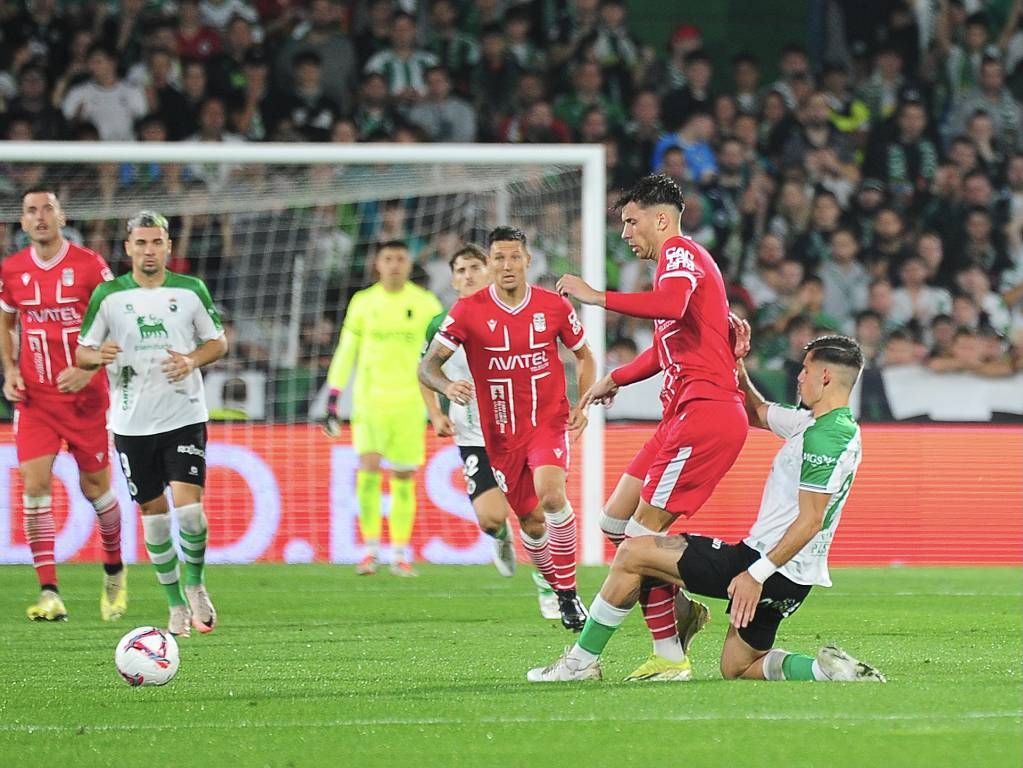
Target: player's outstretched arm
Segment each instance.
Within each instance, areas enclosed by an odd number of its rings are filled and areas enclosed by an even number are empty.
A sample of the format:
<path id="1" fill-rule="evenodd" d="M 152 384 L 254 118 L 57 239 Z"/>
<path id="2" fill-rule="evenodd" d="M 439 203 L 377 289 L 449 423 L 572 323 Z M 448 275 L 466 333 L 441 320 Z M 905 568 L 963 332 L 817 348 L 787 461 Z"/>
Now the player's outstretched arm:
<path id="1" fill-rule="evenodd" d="M 750 426 L 763 429 L 769 429 L 768 418 L 768 409 L 771 404 L 755 387 L 749 377 L 742 359 L 737 359 L 736 364 L 739 386 L 745 394 L 745 405 Z"/>
<path id="2" fill-rule="evenodd" d="M 3 387 L 4 395 L 10 402 L 18 402 L 24 399 L 25 386 L 17 361 L 14 356 L 14 340 L 13 335 L 16 326 L 17 314 L 12 312 L 0 311 L 0 356 L 2 360 L 4 379 Z"/>
<path id="3" fill-rule="evenodd" d="M 465 380 L 453 381 L 447 378 L 442 369 L 443 364 L 453 355 L 454 351 L 436 339 L 434 339 L 421 360 L 417 371 L 419 380 L 422 384 L 435 392 L 445 395 L 450 400 L 461 405 L 467 405 L 474 395 L 473 383 Z"/>
<path id="4" fill-rule="evenodd" d="M 563 275 L 556 285 L 558 292 L 565 296 L 570 296 L 585 304 L 601 306 L 611 311 L 634 317 L 653 319 L 678 320 L 684 315 L 688 305 L 689 299 L 696 287 L 697 277 L 685 273 L 681 275 L 662 277 L 659 285 L 651 291 L 635 293 L 621 293 L 613 291 L 597 291 L 580 278 L 573 275 Z"/>

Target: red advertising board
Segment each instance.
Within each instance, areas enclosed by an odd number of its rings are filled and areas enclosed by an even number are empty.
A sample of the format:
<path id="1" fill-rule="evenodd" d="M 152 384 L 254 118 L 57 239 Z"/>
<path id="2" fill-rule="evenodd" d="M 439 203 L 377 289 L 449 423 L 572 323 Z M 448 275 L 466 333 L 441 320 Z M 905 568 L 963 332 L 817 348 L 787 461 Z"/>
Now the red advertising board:
<path id="1" fill-rule="evenodd" d="M 864 458 L 830 554 L 832 565 L 923 564 L 1023 564 L 1023 429 L 997 426 L 868 425 L 863 427 Z M 354 478 L 356 460 L 345 434 L 339 442 L 326 439 L 315 426 L 234 425 L 211 425 L 207 505 L 211 534 L 210 560 L 214 562 L 309 561 L 353 562 L 360 556 Z M 457 452 L 449 441 L 429 438 L 427 463 L 418 482 L 419 510 L 413 543 L 417 559 L 442 563 L 479 563 L 489 561 L 490 541 L 479 533 L 464 495 Z M 769 433 L 751 432 L 742 456 L 705 507 L 679 528 L 734 540 L 742 537 L 756 513 L 764 479 L 780 442 Z M 100 552 L 91 508 L 75 490 L 78 481 L 72 460 L 62 455 L 57 462 L 54 503 L 58 518 L 58 560 L 98 561 Z M 21 528 L 20 487 L 10 429 L 0 430 L 0 550 L 0 562 L 30 562 Z M 650 423 L 607 426 L 605 487 L 610 490 L 629 459 L 652 431 Z M 113 472 L 124 509 L 126 560 L 145 560 L 142 535 L 117 466 Z M 576 509 L 580 509 L 580 461 L 575 461 L 569 491 Z"/>

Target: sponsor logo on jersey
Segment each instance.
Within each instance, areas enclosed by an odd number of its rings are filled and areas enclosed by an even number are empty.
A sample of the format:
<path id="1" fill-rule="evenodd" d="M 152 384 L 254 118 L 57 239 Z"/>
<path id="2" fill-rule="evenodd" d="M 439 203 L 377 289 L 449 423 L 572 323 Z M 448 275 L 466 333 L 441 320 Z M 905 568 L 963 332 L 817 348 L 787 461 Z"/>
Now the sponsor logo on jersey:
<path id="1" fill-rule="evenodd" d="M 42 323 L 53 322 L 68 323 L 80 325 L 81 321 L 81 316 L 76 307 L 70 306 L 64 306 L 62 307 L 53 307 L 38 309 L 30 309 L 23 312 L 27 321 L 34 323 Z"/>
<path id="2" fill-rule="evenodd" d="M 168 337 L 168 333 L 163 323 L 162 319 L 149 315 L 149 322 L 147 323 L 145 318 L 140 315 L 137 319 L 137 324 L 142 339 L 151 338 L 159 336 Z"/>
<path id="3" fill-rule="evenodd" d="M 582 329 L 581 323 L 579 320 L 576 312 L 573 310 L 569 312 L 568 318 L 573 334 L 582 334 Z"/>
<path id="4" fill-rule="evenodd" d="M 803 461 L 814 466 L 826 466 L 836 464 L 837 459 L 833 457 L 815 453 L 803 452 Z"/>
<path id="5" fill-rule="evenodd" d="M 73 268 L 67 267 L 62 270 L 61 277 L 61 284 L 66 287 L 74 286 L 75 276 Z"/>
<path id="6" fill-rule="evenodd" d="M 182 454 L 196 456 L 204 459 L 205 453 L 203 449 L 190 444 L 188 445 L 177 445 L 177 453 Z"/>
<path id="7" fill-rule="evenodd" d="M 543 312 L 533 313 L 532 321 L 533 329 L 537 332 L 543 332 L 547 329 L 546 319 Z"/>
<path id="8" fill-rule="evenodd" d="M 121 392 L 121 405 L 122 411 L 128 410 L 130 398 L 130 384 L 132 380 L 137 374 L 133 367 L 129 365 L 121 369 L 118 385 Z"/>
<path id="9" fill-rule="evenodd" d="M 488 329 L 492 332 L 495 330 L 496 326 L 496 320 L 490 318 L 487 322 Z"/>
<path id="10" fill-rule="evenodd" d="M 488 370 L 509 371 L 521 369 L 538 370 L 548 367 L 549 359 L 546 350 L 523 354 L 490 357 L 488 365 Z"/>
<path id="11" fill-rule="evenodd" d="M 688 270 L 695 270 L 694 255 L 684 247 L 676 246 L 667 249 L 665 252 L 666 266 L 665 271 L 669 272 L 681 269 Z"/>

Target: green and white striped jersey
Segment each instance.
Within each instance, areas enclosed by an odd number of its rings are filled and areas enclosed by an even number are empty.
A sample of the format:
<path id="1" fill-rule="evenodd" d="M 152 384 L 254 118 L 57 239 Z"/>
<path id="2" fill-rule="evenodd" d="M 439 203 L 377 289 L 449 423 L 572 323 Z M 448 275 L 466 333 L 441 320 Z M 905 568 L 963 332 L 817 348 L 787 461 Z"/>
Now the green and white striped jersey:
<path id="1" fill-rule="evenodd" d="M 107 368 L 111 386 L 110 427 L 115 434 L 130 436 L 161 434 L 184 426 L 209 421 L 201 372 L 197 368 L 183 381 L 170 383 L 160 366 L 168 359 L 168 348 L 187 355 L 205 342 L 223 336 L 221 321 L 205 284 L 199 278 L 167 272 L 163 284 L 155 288 L 141 288 L 130 273 L 102 284 L 93 292 L 79 336 L 79 344 L 98 349 L 107 338 L 114 341 L 122 350 Z"/>
<path id="2" fill-rule="evenodd" d="M 786 441 L 774 459 L 770 474 L 765 485 L 759 512 L 745 543 L 763 555 L 769 554 L 799 515 L 798 495 L 801 490 L 830 494 L 821 530 L 779 571 L 793 582 L 804 585 L 831 586 L 827 563 L 827 554 L 861 458 L 860 429 L 848 407 L 837 408 L 815 419 L 810 411 L 772 404 L 768 408 L 767 420 L 771 430 Z"/>
<path id="3" fill-rule="evenodd" d="M 481 427 L 479 410 L 477 402 L 474 397 L 464 406 L 449 401 L 448 415 L 452 422 L 455 431 L 454 440 L 456 445 L 467 447 L 485 447 L 485 442 Z M 461 380 L 473 381 L 464 349 L 461 345 L 444 364 L 441 369 L 451 381 Z M 431 321 L 427 329 L 424 353 L 448 315 L 445 311 L 435 316 Z"/>

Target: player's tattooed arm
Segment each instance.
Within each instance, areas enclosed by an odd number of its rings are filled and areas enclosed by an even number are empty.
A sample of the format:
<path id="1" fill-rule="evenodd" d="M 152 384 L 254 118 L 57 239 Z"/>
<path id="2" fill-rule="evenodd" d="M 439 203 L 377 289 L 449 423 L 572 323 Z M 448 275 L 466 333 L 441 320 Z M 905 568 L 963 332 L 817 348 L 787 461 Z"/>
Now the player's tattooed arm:
<path id="1" fill-rule="evenodd" d="M 418 369 L 418 376 L 421 383 L 434 391 L 444 395 L 453 402 L 464 406 L 472 399 L 474 391 L 472 382 L 464 380 L 453 381 L 447 378 L 442 369 L 443 364 L 453 355 L 453 351 L 442 343 L 434 339 L 420 362 Z"/>

